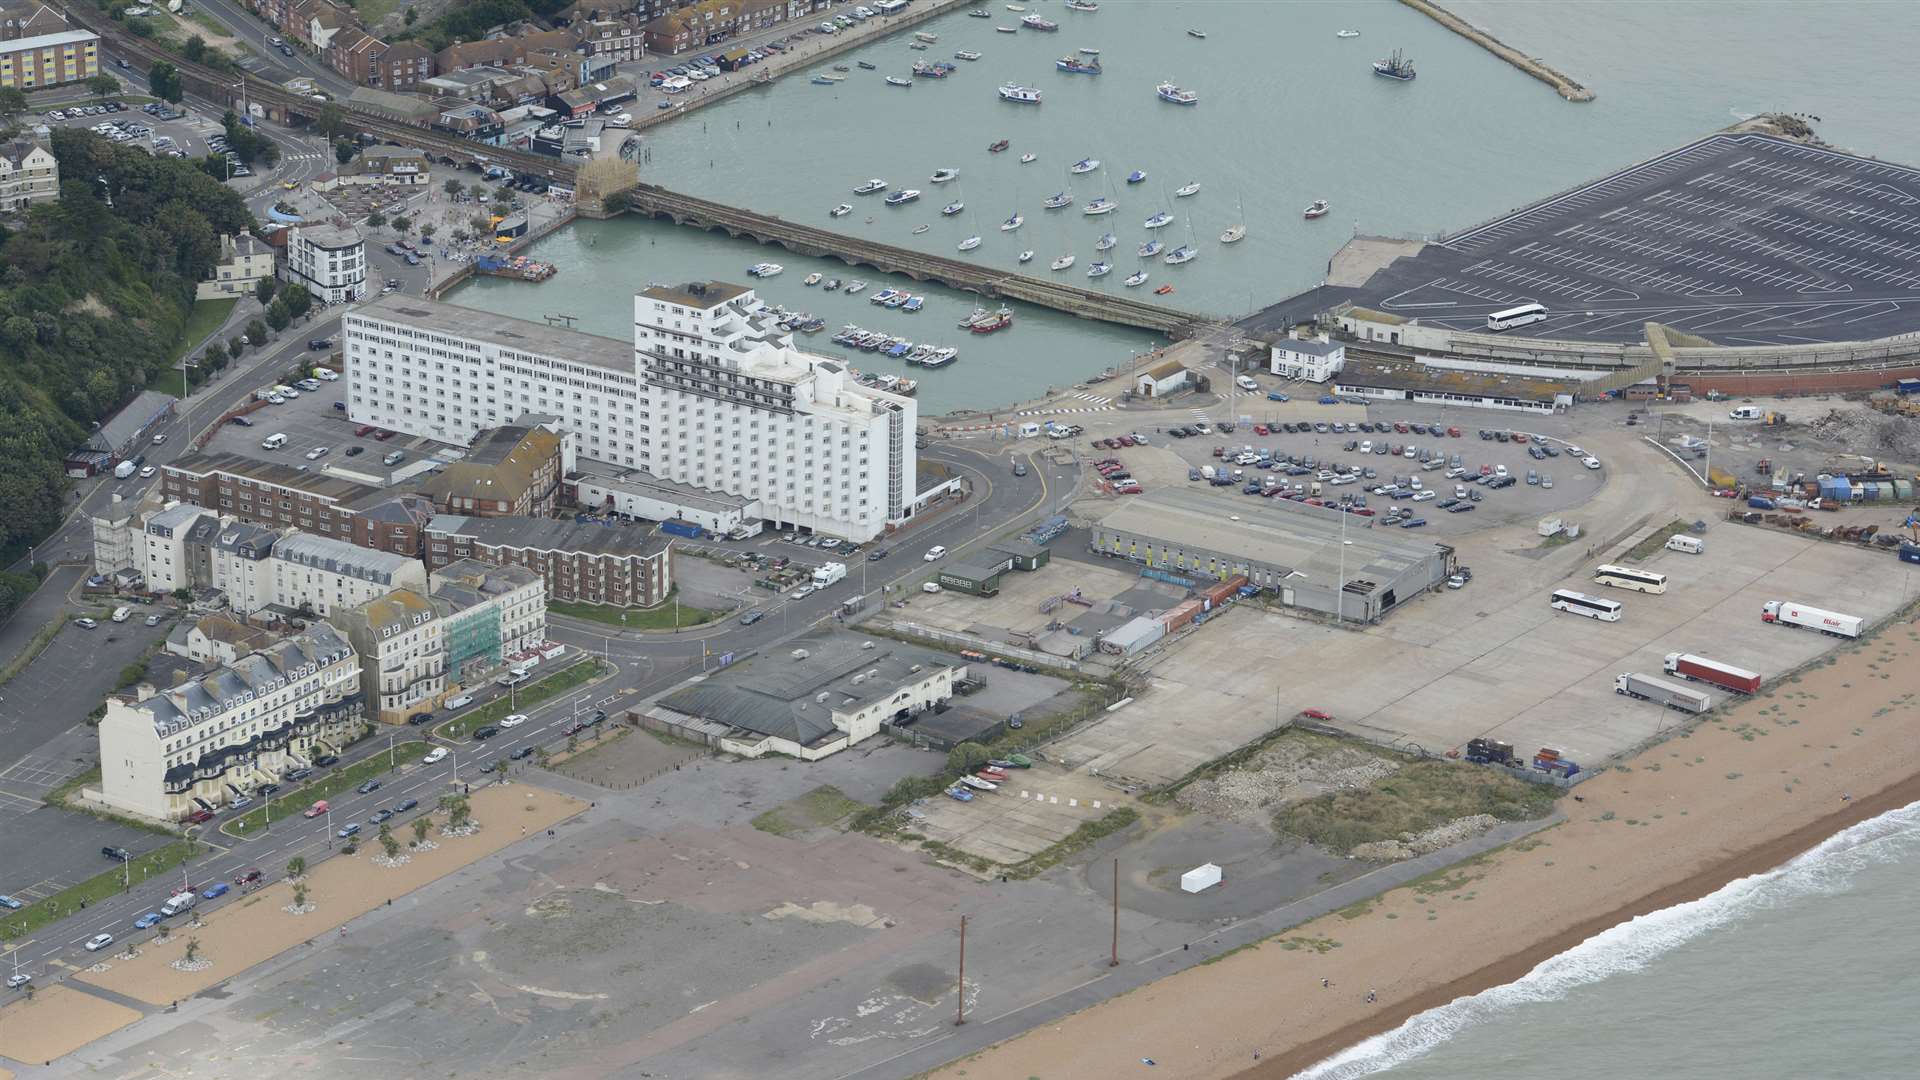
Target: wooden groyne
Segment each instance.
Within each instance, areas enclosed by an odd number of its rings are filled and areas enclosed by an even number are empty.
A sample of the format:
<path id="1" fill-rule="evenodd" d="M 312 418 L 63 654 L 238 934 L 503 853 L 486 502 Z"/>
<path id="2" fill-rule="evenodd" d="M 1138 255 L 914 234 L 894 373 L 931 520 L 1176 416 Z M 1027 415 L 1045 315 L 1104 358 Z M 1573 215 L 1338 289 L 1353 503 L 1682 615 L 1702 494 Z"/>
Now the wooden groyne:
<path id="1" fill-rule="evenodd" d="M 1529 57 L 1430 0 L 1400 0 L 1403 4 L 1426 15 L 1453 32 L 1475 43 L 1521 71 L 1549 85 L 1567 101 L 1586 102 L 1596 98 L 1593 91 L 1536 58 Z"/>

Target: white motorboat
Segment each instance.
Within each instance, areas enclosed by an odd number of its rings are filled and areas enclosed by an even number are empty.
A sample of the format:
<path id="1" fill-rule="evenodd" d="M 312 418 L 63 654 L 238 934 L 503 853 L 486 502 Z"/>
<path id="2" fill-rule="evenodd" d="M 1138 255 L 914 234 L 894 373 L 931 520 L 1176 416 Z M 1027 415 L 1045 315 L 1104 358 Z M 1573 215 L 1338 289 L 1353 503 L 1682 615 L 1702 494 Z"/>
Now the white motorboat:
<path id="1" fill-rule="evenodd" d="M 1201 188 L 1200 182 L 1194 181 L 1182 186 L 1174 191 L 1175 198 L 1182 198 L 1189 197 L 1199 192 Z"/>
<path id="2" fill-rule="evenodd" d="M 1124 281 L 1124 285 L 1128 287 L 1136 287 L 1144 283 L 1148 280 L 1149 276 L 1148 272 L 1143 269 L 1130 274 Z"/>
<path id="3" fill-rule="evenodd" d="M 912 83 L 908 79 L 896 76 L 890 75 L 885 77 L 885 82 L 890 85 L 898 87 L 911 88 Z"/>
<path id="4" fill-rule="evenodd" d="M 1070 167 L 1070 172 L 1077 174 L 1087 173 L 1099 168 L 1101 163 L 1098 159 L 1083 159 Z"/>
<path id="5" fill-rule="evenodd" d="M 997 26 L 995 28 L 997 32 L 1011 34 L 1017 33 L 1017 27 Z"/>
<path id="6" fill-rule="evenodd" d="M 810 287 L 818 284 L 822 279 L 824 275 L 819 272 L 813 272 L 806 277 L 803 281 L 804 285 Z"/>
<path id="7" fill-rule="evenodd" d="M 1013 4 L 1004 5 L 1009 12 L 1020 13 L 1024 12 L 1028 9 L 1024 6 Z"/>
<path id="8" fill-rule="evenodd" d="M 1091 201 L 1083 206 L 1083 214 L 1091 216 L 1108 214 L 1117 208 L 1117 203 L 1103 196 Z"/>
<path id="9" fill-rule="evenodd" d="M 1036 160 L 1037 155 L 1030 153 L 1024 153 L 1019 160 L 1022 165 L 1030 163 Z"/>
<path id="10" fill-rule="evenodd" d="M 1094 245 L 1095 249 L 1099 251 L 1105 251 L 1110 250 L 1117 245 L 1117 238 L 1114 233 L 1109 232 L 1096 241 Z"/>
<path id="11" fill-rule="evenodd" d="M 917 189 L 902 189 L 889 193 L 883 201 L 888 205 L 896 206 L 919 199 L 921 192 Z"/>
<path id="12" fill-rule="evenodd" d="M 1171 223 L 1173 219 L 1171 215 L 1161 210 L 1144 221 L 1143 227 L 1150 230 L 1162 228 Z"/>
<path id="13" fill-rule="evenodd" d="M 889 183 L 883 179 L 875 178 L 869 180 L 853 189 L 854 193 L 858 195 L 872 194 L 886 190 Z"/>
<path id="14" fill-rule="evenodd" d="M 1327 200 L 1321 199 L 1315 201 L 1303 210 L 1303 217 L 1307 219 L 1315 219 L 1326 215 L 1330 208 Z"/>
<path id="15" fill-rule="evenodd" d="M 1083 54 L 1096 56 L 1100 55 L 1101 49 L 1092 47 L 1080 47 L 1078 51 Z"/>
<path id="16" fill-rule="evenodd" d="M 1000 226 L 1000 230 L 1008 232 L 1019 229 L 1024 223 L 1024 217 L 1016 213 L 1012 216 Z"/>
<path id="17" fill-rule="evenodd" d="M 998 88 L 999 97 L 1004 100 L 1016 103 L 1039 104 L 1042 99 L 1041 91 L 1035 88 L 1027 87 L 1014 84 L 1005 84 Z"/>
<path id="18" fill-rule="evenodd" d="M 1090 265 L 1087 275 L 1090 278 L 1104 276 L 1110 273 L 1112 269 L 1111 264 L 1104 262 L 1096 262 Z"/>
<path id="19" fill-rule="evenodd" d="M 967 61 L 977 61 L 982 58 L 982 54 L 976 51 L 961 50 L 955 53 L 955 58 Z"/>
<path id="20" fill-rule="evenodd" d="M 958 250 L 963 251 L 969 251 L 979 247 L 982 241 L 980 236 L 975 235 L 968 238 L 959 243 Z"/>
<path id="21" fill-rule="evenodd" d="M 911 233 L 914 235 L 918 235 L 927 232 L 930 228 L 930 224 L 922 223 L 914 228 Z"/>
<path id="22" fill-rule="evenodd" d="M 843 204 L 836 205 L 830 212 L 830 217 L 838 218 L 851 213 L 854 208 L 849 204 Z"/>
<path id="23" fill-rule="evenodd" d="M 1035 256 L 1035 252 L 1031 250 L 1027 250 L 1020 253 L 1018 257 L 1018 262 L 1022 263 L 1026 263 L 1032 260 Z"/>
<path id="24" fill-rule="evenodd" d="M 964 203 L 956 200 L 942 208 L 941 213 L 944 216 L 953 216 L 961 213 L 964 209 Z"/>
<path id="25" fill-rule="evenodd" d="M 1069 253 L 1058 257 L 1050 263 L 1052 271 L 1060 271 L 1071 267 L 1074 263 L 1076 259 L 1075 255 Z"/>
<path id="26" fill-rule="evenodd" d="M 1245 225 L 1235 224 L 1226 229 L 1219 237 L 1220 242 L 1224 244 L 1236 243 L 1246 236 L 1247 230 Z"/>
<path id="27" fill-rule="evenodd" d="M 961 782 L 974 789 L 989 792 L 996 790 L 999 785 L 971 775 L 961 777 Z"/>
<path id="28" fill-rule="evenodd" d="M 779 275 L 785 270 L 781 264 L 769 262 L 755 264 L 746 271 L 752 276 L 763 278 L 768 278 Z"/>
<path id="29" fill-rule="evenodd" d="M 953 168 L 939 168 L 930 177 L 930 181 L 934 183 L 944 183 L 958 178 L 958 170 Z"/>
<path id="30" fill-rule="evenodd" d="M 1336 32 L 1336 38 L 1356 38 L 1361 36 L 1361 32 L 1355 29 L 1342 29 Z"/>
<path id="31" fill-rule="evenodd" d="M 1159 84 L 1156 88 L 1156 94 L 1163 100 L 1175 104 L 1188 106 L 1195 105 L 1198 100 L 1198 95 L 1193 91 L 1180 87 L 1170 82 Z"/>

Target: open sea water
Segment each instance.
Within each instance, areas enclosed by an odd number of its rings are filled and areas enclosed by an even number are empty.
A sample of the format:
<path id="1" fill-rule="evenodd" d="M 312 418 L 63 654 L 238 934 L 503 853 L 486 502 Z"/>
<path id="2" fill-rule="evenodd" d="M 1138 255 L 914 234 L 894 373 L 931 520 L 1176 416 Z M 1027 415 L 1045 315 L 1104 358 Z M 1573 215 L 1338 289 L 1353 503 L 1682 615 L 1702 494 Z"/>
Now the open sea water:
<path id="1" fill-rule="evenodd" d="M 653 182 L 866 237 L 1044 276 L 1054 255 L 1076 255 L 1063 280 L 1235 318 L 1319 283 L 1333 254 L 1352 233 L 1424 236 L 1463 229 L 1764 111 L 1818 114 L 1829 142 L 1874 156 L 1920 165 L 1908 67 L 1920 50 L 1920 19 L 1912 2 L 1847 3 L 1458 0 L 1456 11 L 1597 90 L 1598 101 L 1576 105 L 1423 16 L 1389 0 L 1270 2 L 1266 0 L 1108 0 L 1097 15 L 1071 13 L 1061 0 L 1030 0 L 1025 7 L 1062 25 L 1057 33 L 996 33 L 1021 17 L 985 0 L 986 20 L 955 10 L 921 26 L 939 40 L 925 52 L 909 50 L 909 32 L 877 40 L 646 132 L 644 175 Z M 711 276 L 740 281 L 748 264 L 778 260 L 787 272 L 758 286 L 764 299 L 829 320 L 806 347 L 831 354 L 830 331 L 848 323 L 962 351 L 957 364 L 926 373 L 868 354 L 852 354 L 856 366 L 919 377 L 923 412 L 1013 403 L 1130 361 L 1157 343 L 1147 334 L 1020 305 L 1014 330 L 976 339 L 955 328 L 978 298 L 710 234 L 631 217 L 564 230 L 533 248 L 562 269 L 546 286 L 481 278 L 452 299 L 524 318 L 574 314 L 578 328 L 621 338 L 631 335 L 631 294 L 646 284 Z M 811 271 L 924 293 L 927 310 L 911 315 L 801 284 Z M 1180 267 L 1135 255 L 1155 210 L 1173 212 L 1177 222 L 1152 234 L 1169 249 L 1191 241 L 1200 257 Z M 924 191 L 919 202 L 891 209 L 850 189 L 871 176 Z M 1121 209 L 1103 218 L 1040 207 L 1043 197 L 1069 188 L 1078 202 L 1109 194 Z M 1416 62 L 1419 78 L 1405 85 L 1373 76 L 1369 64 L 1398 47 Z M 881 76 L 905 74 L 915 60 L 955 62 L 952 77 L 890 88 Z M 1053 61 L 1098 47 L 1103 75 L 1061 74 Z M 1009 80 L 1043 90 L 1042 106 L 1001 103 L 994 88 Z M 1167 79 L 1201 94 L 1192 109 L 1157 101 L 1153 87 Z M 1218 235 L 1236 220 L 1249 226 L 1245 241 L 1222 246 Z M 1332 203 L 1328 217 L 1304 221 L 1300 209 L 1319 197 Z M 1066 166 L 1088 156 L 1104 163 L 1098 172 L 1072 177 Z M 808 79 L 848 65 L 846 81 L 827 87 Z M 1122 281 L 1135 268 L 1151 272 L 1147 285 L 1128 291 Z M 957 182 L 932 184 L 933 169 L 959 168 Z M 1107 277 L 1084 276 L 1098 257 L 1114 264 Z M 1104 256 L 1092 245 L 1111 230 L 1119 244 Z M 1017 210 L 1027 223 L 1011 233 L 997 227 Z M 1196 197 L 1172 197 L 1189 180 L 1204 185 Z M 826 212 L 843 201 L 857 210 L 835 220 Z M 977 234 L 982 246 L 963 255 L 958 242 Z M 1013 146 L 997 156 L 985 147 L 1001 137 Z M 943 218 L 940 207 L 963 201 L 965 212 Z M 1143 295 L 1165 283 L 1177 291 L 1159 299 Z M 954 60 L 960 49 L 984 54 L 977 62 Z"/>
<path id="2" fill-rule="evenodd" d="M 1491 1076 L 1567 1080 L 1657 1077 L 1663 1080 L 1800 1080 L 1819 1077 L 1882 1078 L 1918 1076 L 1912 1019 L 1920 1009 L 1920 907 L 1920 806 L 1919 802 L 1849 828 L 1780 868 L 1731 883 L 1708 896 L 1623 923 L 1541 963 L 1522 979 L 1417 1015 L 1395 1030 L 1358 1045 L 1299 1075 L 1301 1080 L 1343 1080 L 1383 1073 L 1399 1080 L 1476 1080 Z"/>

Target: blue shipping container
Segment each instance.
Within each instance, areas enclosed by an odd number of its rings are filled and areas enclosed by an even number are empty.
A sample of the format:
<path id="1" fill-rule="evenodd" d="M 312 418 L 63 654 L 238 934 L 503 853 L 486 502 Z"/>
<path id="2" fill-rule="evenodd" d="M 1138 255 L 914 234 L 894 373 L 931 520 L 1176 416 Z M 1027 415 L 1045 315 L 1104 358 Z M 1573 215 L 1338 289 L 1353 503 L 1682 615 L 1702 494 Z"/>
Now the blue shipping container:
<path id="1" fill-rule="evenodd" d="M 1912 563 L 1920 563 L 1920 547 L 1910 542 L 1903 541 L 1900 546 L 1898 554 L 1901 561 Z"/>
<path id="2" fill-rule="evenodd" d="M 1772 499 L 1760 496 L 1751 496 L 1748 500 L 1748 507 L 1756 509 L 1763 509 L 1770 510 L 1775 509 L 1775 504 Z"/>
<path id="3" fill-rule="evenodd" d="M 675 519 L 670 519 L 661 523 L 660 527 L 661 531 L 674 535 L 692 539 L 700 539 L 704 534 L 700 527 L 692 523 Z"/>

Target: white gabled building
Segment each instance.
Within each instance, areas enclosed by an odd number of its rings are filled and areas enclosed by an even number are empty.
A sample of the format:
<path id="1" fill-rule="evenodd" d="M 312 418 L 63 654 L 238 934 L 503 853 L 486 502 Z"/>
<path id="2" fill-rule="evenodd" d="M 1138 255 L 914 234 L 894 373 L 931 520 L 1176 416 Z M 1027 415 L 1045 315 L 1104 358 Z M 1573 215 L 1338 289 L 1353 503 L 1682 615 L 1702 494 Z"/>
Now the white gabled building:
<path id="1" fill-rule="evenodd" d="M 597 463 L 637 470 L 650 477 L 746 502 L 744 516 L 864 542 L 911 516 L 920 500 L 914 443 L 918 409 L 912 399 L 860 385 L 841 361 L 799 352 L 749 290 L 720 282 L 650 288 L 636 295 L 632 344 L 412 297 L 377 298 L 348 313 L 343 323 L 349 417 L 354 421 L 464 445 L 480 432 L 530 413 L 554 416 L 573 436 L 585 470 Z"/>
<path id="2" fill-rule="evenodd" d="M 1288 378 L 1294 378 L 1316 383 L 1324 383 L 1340 373 L 1344 366 L 1344 344 L 1320 340 L 1286 338 L 1274 343 L 1271 352 L 1271 373 Z"/>
<path id="3" fill-rule="evenodd" d="M 148 818 L 177 821 L 198 810 L 215 811 L 264 782 L 278 780 L 284 770 L 309 763 L 318 753 L 335 751 L 364 732 L 366 718 L 360 688 L 360 664 L 346 637 L 323 623 L 302 634 L 247 655 L 208 674 L 130 704 L 111 697 L 99 726 L 102 778 L 98 796 L 107 806 Z"/>
<path id="4" fill-rule="evenodd" d="M 337 609 L 355 607 L 399 589 L 426 590 L 427 574 L 423 561 L 392 553 L 369 549 L 340 540 L 289 530 L 274 545 L 269 558 L 273 601 L 283 608 L 309 610 L 323 619 Z"/>

